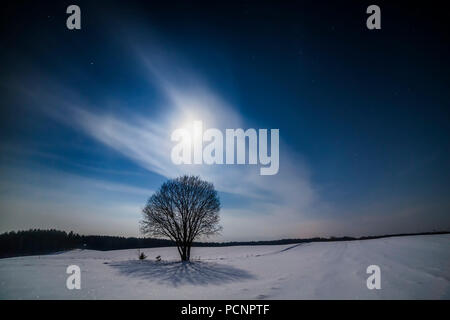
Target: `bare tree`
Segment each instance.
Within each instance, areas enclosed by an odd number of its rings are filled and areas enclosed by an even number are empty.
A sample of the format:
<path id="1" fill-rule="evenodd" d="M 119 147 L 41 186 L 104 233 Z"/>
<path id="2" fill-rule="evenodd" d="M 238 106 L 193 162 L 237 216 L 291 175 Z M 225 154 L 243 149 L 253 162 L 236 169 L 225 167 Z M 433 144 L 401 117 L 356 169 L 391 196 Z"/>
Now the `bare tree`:
<path id="1" fill-rule="evenodd" d="M 141 230 L 144 234 L 156 237 L 163 237 L 171 239 L 175 242 L 182 261 L 189 261 L 192 242 L 196 239 L 202 236 L 209 236 L 218 233 L 221 229 L 219 222 L 220 201 L 217 192 L 214 188 L 213 184 L 202 180 L 196 176 L 183 176 L 175 179 L 169 180 L 162 185 L 159 190 L 150 197 L 143 211 L 144 218 L 141 222 Z"/>

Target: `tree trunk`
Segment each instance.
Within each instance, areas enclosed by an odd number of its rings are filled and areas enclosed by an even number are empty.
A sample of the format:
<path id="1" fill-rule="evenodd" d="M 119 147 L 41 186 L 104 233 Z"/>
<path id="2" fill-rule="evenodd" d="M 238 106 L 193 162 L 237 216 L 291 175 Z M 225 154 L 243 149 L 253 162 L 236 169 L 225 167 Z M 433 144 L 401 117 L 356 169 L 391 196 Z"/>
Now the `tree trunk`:
<path id="1" fill-rule="evenodd" d="M 187 261 L 191 260 L 190 259 L 191 245 L 188 245 L 187 250 Z"/>
<path id="2" fill-rule="evenodd" d="M 184 261 L 189 261 L 189 259 L 188 248 L 185 246 L 184 245 L 181 249 L 181 259 L 184 263 Z"/>

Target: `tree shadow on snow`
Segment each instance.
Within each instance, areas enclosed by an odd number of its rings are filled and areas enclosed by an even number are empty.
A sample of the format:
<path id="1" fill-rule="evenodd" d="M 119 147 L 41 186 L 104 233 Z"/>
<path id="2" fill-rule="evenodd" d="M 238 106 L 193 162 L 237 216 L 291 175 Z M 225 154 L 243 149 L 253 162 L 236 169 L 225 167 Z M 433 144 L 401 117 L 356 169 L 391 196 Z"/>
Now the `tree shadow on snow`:
<path id="1" fill-rule="evenodd" d="M 211 284 L 218 285 L 231 282 L 255 279 L 255 277 L 247 271 L 230 266 L 215 263 L 195 261 L 196 262 L 163 262 L 130 260 L 121 262 L 111 263 L 109 265 L 118 270 L 121 274 L 133 277 L 155 281 L 162 284 L 170 285 L 176 287 L 183 285 L 207 285 Z"/>

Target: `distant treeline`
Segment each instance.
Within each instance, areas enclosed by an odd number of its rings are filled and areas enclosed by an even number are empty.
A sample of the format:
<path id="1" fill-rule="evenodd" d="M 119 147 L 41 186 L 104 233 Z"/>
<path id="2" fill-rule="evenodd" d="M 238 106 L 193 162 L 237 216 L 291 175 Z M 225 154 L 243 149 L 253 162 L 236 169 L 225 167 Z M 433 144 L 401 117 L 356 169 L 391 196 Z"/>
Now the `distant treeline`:
<path id="1" fill-rule="evenodd" d="M 144 248 L 170 246 L 174 245 L 173 241 L 162 239 L 143 238 L 108 236 L 88 236 L 76 234 L 75 233 L 56 230 L 49 230 L 31 229 L 33 230 L 10 232 L 0 234 L 0 258 L 25 255 L 34 255 L 58 252 L 73 249 L 111 250 L 139 248 Z"/>
<path id="2" fill-rule="evenodd" d="M 32 255 L 45 254 L 74 249 L 109 250 L 144 248 L 175 246 L 173 241 L 164 239 L 106 236 L 88 236 L 57 230 L 47 230 L 33 229 L 25 231 L 14 231 L 0 234 L 0 258 L 27 255 Z M 446 231 L 402 234 L 396 234 L 376 236 L 369 236 L 357 238 L 351 237 L 343 237 L 296 239 L 287 239 L 267 241 L 225 242 L 196 242 L 192 245 L 199 247 L 237 246 L 242 245 L 277 245 L 301 243 L 337 241 L 365 240 L 389 237 L 418 235 L 447 234 L 450 232 Z"/>

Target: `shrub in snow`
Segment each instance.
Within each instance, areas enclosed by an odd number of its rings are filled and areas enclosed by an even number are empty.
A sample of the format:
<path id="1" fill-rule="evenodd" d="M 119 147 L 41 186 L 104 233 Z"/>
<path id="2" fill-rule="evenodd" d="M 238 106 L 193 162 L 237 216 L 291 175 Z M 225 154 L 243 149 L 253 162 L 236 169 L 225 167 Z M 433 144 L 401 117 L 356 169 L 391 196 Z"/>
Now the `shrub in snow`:
<path id="1" fill-rule="evenodd" d="M 141 253 L 139 256 L 139 260 L 144 260 L 148 257 L 143 253 Z"/>
<path id="2" fill-rule="evenodd" d="M 144 260 L 148 257 L 142 252 L 141 253 L 138 249 L 138 256 L 139 260 Z"/>

